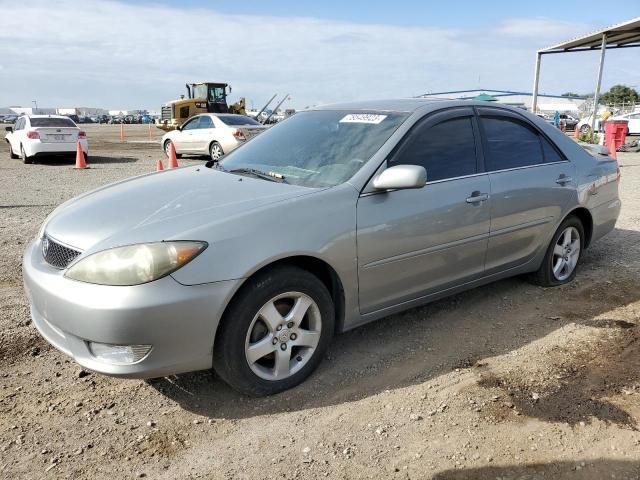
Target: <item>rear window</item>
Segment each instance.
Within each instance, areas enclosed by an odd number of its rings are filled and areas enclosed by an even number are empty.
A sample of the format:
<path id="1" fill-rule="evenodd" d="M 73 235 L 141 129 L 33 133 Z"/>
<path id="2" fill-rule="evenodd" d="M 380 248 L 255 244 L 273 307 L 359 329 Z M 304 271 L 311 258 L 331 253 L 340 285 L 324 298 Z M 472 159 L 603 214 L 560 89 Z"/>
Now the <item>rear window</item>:
<path id="1" fill-rule="evenodd" d="M 73 121 L 67 118 L 31 118 L 30 123 L 32 127 L 76 127 Z"/>
<path id="2" fill-rule="evenodd" d="M 247 116 L 241 115 L 218 115 L 218 118 L 224 123 L 229 126 L 254 125 L 258 126 L 262 124 Z"/>

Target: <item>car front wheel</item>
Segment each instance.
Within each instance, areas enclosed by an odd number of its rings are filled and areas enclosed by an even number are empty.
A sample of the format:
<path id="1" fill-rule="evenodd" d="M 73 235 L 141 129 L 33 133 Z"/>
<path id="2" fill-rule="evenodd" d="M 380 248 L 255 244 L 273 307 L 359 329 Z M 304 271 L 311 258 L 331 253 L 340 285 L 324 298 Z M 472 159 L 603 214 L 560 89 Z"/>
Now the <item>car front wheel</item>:
<path id="1" fill-rule="evenodd" d="M 171 140 L 167 140 L 164 144 L 164 148 L 163 149 L 165 153 L 165 154 L 168 158 L 170 155 L 170 148 L 172 144 L 172 142 Z M 182 158 L 182 154 L 180 154 L 176 153 L 176 157 L 177 159 Z M 175 144 L 174 147 L 175 149 Z"/>
<path id="2" fill-rule="evenodd" d="M 581 221 L 576 216 L 571 216 L 564 220 L 557 230 L 548 248 L 541 266 L 538 271 L 534 273 L 533 278 L 534 283 L 546 287 L 562 285 L 571 282 L 575 277 L 578 263 L 580 259 L 584 246 L 584 228 Z"/>
<path id="3" fill-rule="evenodd" d="M 334 328 L 334 306 L 327 288 L 317 277 L 306 271 L 292 266 L 282 266 L 265 271 L 248 281 L 232 302 L 224 316 L 216 339 L 214 351 L 214 367 L 219 376 L 240 393 L 255 396 L 271 395 L 296 386 L 309 376 L 318 365 L 329 344 Z"/>

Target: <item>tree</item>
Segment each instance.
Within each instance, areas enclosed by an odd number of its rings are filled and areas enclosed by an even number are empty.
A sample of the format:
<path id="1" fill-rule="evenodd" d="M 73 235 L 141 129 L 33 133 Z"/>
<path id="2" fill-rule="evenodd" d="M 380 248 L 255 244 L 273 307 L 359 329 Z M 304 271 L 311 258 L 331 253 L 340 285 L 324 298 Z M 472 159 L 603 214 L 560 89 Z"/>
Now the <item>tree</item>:
<path id="1" fill-rule="evenodd" d="M 562 97 L 577 98 L 581 97 L 582 96 L 578 94 L 573 92 L 568 92 L 561 94 Z"/>
<path id="2" fill-rule="evenodd" d="M 635 103 L 640 102 L 640 94 L 633 88 L 623 85 L 615 85 L 607 92 L 601 95 L 600 99 L 601 103 L 608 104 Z"/>

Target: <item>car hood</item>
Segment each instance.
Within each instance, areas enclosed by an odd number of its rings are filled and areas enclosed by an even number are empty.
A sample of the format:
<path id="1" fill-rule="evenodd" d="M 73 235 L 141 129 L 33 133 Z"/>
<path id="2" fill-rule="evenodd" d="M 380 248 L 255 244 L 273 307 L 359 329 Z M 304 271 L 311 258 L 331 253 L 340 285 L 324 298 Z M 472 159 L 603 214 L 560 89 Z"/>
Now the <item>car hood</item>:
<path id="1" fill-rule="evenodd" d="M 141 242 L 182 239 L 187 240 L 210 240 L 191 236 L 207 225 L 279 202 L 317 191 L 318 190 L 227 173 L 200 165 L 165 171 L 134 178 L 106 186 L 75 198 L 64 204 L 52 213 L 45 226 L 46 235 L 64 244 L 82 250 L 98 250 L 115 246 Z"/>

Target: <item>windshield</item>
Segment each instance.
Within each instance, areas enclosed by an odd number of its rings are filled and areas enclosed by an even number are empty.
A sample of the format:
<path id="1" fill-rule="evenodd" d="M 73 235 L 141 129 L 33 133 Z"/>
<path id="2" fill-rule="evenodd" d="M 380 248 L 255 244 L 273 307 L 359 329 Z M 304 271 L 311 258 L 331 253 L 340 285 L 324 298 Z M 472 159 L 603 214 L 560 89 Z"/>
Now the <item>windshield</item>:
<path id="1" fill-rule="evenodd" d="M 226 115 L 222 114 L 217 116 L 223 123 L 229 126 L 238 126 L 247 125 L 258 126 L 262 124 L 253 119 L 249 117 L 242 115 L 238 115 L 232 114 Z"/>
<path id="2" fill-rule="evenodd" d="M 406 118 L 406 114 L 383 112 L 373 112 L 327 111 L 301 112 L 280 123 L 254 138 L 224 158 L 220 165 L 226 171 L 241 169 L 253 169 L 272 175 L 281 175 L 286 183 L 310 187 L 324 187 L 338 185 L 348 180 L 373 156 Z"/>

